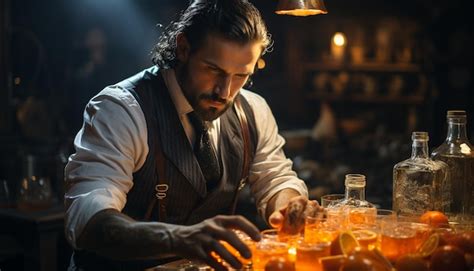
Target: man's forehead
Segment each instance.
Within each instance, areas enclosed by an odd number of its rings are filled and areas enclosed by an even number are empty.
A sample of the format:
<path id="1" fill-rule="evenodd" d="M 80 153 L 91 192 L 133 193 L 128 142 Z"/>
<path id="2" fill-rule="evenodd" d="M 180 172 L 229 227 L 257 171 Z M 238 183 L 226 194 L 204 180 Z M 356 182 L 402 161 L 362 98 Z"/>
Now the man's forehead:
<path id="1" fill-rule="evenodd" d="M 253 67 L 260 56 L 263 49 L 262 42 L 257 41 L 241 42 L 232 40 L 216 35 L 207 35 L 200 47 L 196 53 L 204 60 L 219 66 L 225 66 L 229 65 L 238 66 L 248 66 L 253 71 Z"/>

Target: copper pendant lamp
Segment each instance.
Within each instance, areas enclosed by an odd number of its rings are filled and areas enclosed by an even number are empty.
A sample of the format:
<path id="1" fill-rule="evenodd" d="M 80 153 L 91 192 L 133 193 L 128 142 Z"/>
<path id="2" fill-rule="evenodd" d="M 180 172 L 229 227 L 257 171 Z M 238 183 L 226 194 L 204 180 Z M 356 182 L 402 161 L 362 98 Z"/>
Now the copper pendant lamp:
<path id="1" fill-rule="evenodd" d="M 277 8 L 275 12 L 277 14 L 283 15 L 304 16 L 323 14 L 327 14 L 328 13 L 323 1 L 324 0 L 279 0 Z"/>

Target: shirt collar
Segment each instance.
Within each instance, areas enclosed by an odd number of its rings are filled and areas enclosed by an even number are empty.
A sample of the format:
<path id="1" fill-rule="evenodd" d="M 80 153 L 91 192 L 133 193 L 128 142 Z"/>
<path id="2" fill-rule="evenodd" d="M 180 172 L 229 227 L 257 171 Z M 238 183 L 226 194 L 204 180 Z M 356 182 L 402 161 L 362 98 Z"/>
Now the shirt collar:
<path id="1" fill-rule="evenodd" d="M 161 69 L 161 73 L 163 77 L 165 83 L 167 87 L 178 114 L 181 118 L 184 115 L 186 115 L 194 110 L 184 95 L 181 88 L 178 83 L 176 78 L 176 74 L 174 69 Z M 219 126 L 220 122 L 220 118 L 217 118 L 215 121 L 205 122 L 209 129 L 214 129 Z"/>
<path id="2" fill-rule="evenodd" d="M 193 111 L 193 109 L 184 95 L 181 88 L 178 83 L 176 78 L 175 69 L 162 69 L 161 72 L 174 104 L 179 115 L 184 115 L 189 113 Z"/>

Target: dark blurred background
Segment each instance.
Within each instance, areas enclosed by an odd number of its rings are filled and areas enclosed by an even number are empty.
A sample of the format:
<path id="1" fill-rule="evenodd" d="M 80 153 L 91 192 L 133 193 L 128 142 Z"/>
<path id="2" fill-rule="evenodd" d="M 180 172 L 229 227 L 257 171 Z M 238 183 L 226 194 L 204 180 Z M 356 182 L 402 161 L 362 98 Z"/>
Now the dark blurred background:
<path id="1" fill-rule="evenodd" d="M 261 11 L 275 42 L 273 52 L 264 56 L 261 68 L 254 76 L 252 90 L 266 98 L 274 113 L 283 136 L 287 139 L 286 154 L 294 159 L 295 170 L 307 182 L 312 198 L 318 199 L 322 194 L 343 192 L 344 173 L 361 173 L 367 175 L 367 199 L 382 207 L 391 208 L 392 170 L 394 164 L 410 157 L 411 131 L 428 131 L 430 136 L 430 148 L 440 145 L 446 136 L 446 110 L 463 109 L 468 113 L 468 135 L 474 143 L 473 50 L 473 21 L 467 0 L 440 1 L 416 0 L 387 1 L 371 0 L 357 1 L 327 0 L 325 4 L 330 14 L 305 17 L 294 17 L 274 14 L 278 0 L 251 0 Z M 82 110 L 89 99 L 103 88 L 152 65 L 148 54 L 165 26 L 177 17 L 189 1 L 165 0 L 94 0 L 68 1 L 0 0 L 0 180 L 9 187 L 12 199 L 8 207 L 14 207 L 20 180 L 25 173 L 25 157 L 35 156 L 36 170 L 51 178 L 52 190 L 58 203 L 62 201 L 63 189 L 62 170 L 72 150 L 72 140 L 82 124 Z M 252 203 L 249 199 L 242 201 L 241 210 L 251 218 L 258 220 L 250 210 Z M 343 33 L 345 44 L 336 48 L 330 41 L 336 33 Z"/>

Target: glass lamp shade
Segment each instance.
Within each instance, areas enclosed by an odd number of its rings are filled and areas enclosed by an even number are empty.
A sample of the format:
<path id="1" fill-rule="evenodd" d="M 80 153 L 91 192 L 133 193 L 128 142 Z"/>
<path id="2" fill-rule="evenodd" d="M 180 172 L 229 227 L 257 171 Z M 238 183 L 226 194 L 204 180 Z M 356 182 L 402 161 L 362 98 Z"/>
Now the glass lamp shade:
<path id="1" fill-rule="evenodd" d="M 326 14 L 328 13 L 323 1 L 324 0 L 279 0 L 279 2 L 275 13 L 281 15 L 305 16 L 322 14 Z"/>

